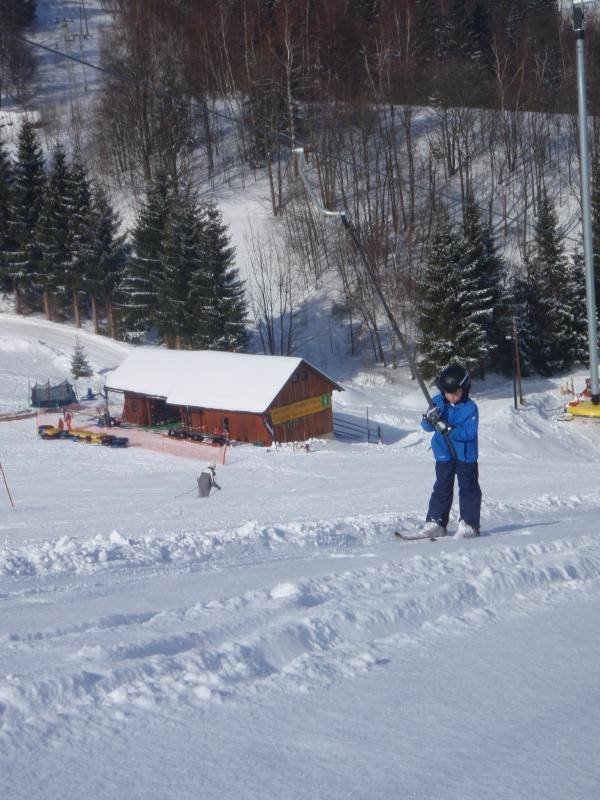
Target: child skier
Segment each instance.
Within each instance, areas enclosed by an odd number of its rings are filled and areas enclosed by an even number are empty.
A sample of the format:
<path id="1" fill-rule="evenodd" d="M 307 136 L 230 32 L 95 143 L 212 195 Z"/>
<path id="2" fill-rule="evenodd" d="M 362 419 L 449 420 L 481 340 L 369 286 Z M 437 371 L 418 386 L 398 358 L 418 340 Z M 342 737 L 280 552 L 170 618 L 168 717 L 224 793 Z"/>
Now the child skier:
<path id="1" fill-rule="evenodd" d="M 452 364 L 442 371 L 436 383 L 440 393 L 433 398 L 433 404 L 423 416 L 421 424 L 426 431 L 435 431 L 432 441 L 432 448 L 435 459 L 436 479 L 431 496 L 425 524 L 421 532 L 430 536 L 442 536 L 447 534 L 447 526 L 453 500 L 455 475 L 458 479 L 460 520 L 454 539 L 479 536 L 480 522 L 481 491 L 478 480 L 478 407 L 469 397 L 470 381 L 468 370 L 458 364 Z"/>
<path id="2" fill-rule="evenodd" d="M 208 497 L 213 486 L 220 491 L 221 487 L 217 483 L 215 479 L 216 475 L 216 462 L 211 462 L 205 471 L 203 471 L 197 479 L 198 487 L 198 497 Z"/>

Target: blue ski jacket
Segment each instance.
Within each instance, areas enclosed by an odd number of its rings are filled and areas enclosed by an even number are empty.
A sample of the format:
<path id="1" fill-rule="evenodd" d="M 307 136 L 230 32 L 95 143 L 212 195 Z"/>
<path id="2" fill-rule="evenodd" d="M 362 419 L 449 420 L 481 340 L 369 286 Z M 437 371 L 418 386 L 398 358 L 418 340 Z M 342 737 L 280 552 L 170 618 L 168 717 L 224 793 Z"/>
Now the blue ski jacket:
<path id="1" fill-rule="evenodd" d="M 441 393 L 432 398 L 434 403 L 442 412 L 442 419 L 451 429 L 449 436 L 455 449 L 458 461 L 473 463 L 478 460 L 478 408 L 474 401 L 467 397 L 454 405 L 448 402 Z M 433 453 L 436 461 L 453 461 L 452 456 L 445 440 L 445 436 L 438 432 L 424 417 L 420 423 L 423 429 L 430 432 L 435 431 L 431 444 Z"/>

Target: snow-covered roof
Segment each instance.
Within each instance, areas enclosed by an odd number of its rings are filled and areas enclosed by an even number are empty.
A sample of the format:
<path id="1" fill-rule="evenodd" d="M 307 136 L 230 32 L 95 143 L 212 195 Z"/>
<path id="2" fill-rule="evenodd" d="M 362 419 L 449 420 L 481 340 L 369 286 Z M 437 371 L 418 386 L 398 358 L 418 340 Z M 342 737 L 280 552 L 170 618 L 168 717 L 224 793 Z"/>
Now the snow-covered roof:
<path id="1" fill-rule="evenodd" d="M 186 351 L 141 347 L 132 351 L 118 368 L 107 376 L 106 388 L 164 398 L 169 404 L 255 413 L 261 413 L 265 411 L 297 368 L 304 360 L 297 357 L 254 355 L 216 351 Z M 340 386 L 314 366 L 308 365 L 340 391 Z"/>

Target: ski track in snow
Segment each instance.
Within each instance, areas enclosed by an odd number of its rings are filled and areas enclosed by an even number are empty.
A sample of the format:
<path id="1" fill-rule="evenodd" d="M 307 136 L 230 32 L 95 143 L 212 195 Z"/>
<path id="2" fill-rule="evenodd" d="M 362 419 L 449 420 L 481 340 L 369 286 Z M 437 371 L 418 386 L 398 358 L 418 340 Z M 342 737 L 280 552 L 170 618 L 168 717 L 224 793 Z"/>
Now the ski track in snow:
<path id="1" fill-rule="evenodd" d="M 433 638 L 461 635 L 512 614 L 522 614 L 576 597 L 578 592 L 598 592 L 600 574 L 600 541 L 590 534 L 575 538 L 510 545 L 503 543 L 467 550 L 461 547 L 435 551 L 418 545 L 408 554 L 403 544 L 402 554 L 362 568 L 324 574 L 314 578 L 258 587 L 237 595 L 204 600 L 179 607 L 164 606 L 158 611 L 100 616 L 57 628 L 4 635 L 2 643 L 4 665 L 13 663 L 14 672 L 0 678 L 0 741 L 20 749 L 67 732 L 78 735 L 93 722 L 93 729 L 106 732 L 140 711 L 162 712 L 176 705 L 194 707 L 207 703 L 252 702 L 292 691 L 304 692 L 336 683 L 391 661 L 399 648 L 414 647 Z"/>

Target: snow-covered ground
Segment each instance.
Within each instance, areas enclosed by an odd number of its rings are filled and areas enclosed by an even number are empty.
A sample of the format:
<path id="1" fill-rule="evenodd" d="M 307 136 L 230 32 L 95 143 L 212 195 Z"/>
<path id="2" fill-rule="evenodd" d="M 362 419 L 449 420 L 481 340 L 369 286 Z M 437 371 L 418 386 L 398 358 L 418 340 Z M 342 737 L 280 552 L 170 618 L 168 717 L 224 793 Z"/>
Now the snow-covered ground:
<path id="1" fill-rule="evenodd" d="M 70 377 L 70 363 L 78 339 L 90 365 L 98 373 L 89 380 L 81 379 L 78 386 L 80 393 L 84 393 L 84 387 L 90 386 L 96 391 L 104 386 L 103 373 L 118 366 L 130 350 L 130 346 L 107 338 L 88 333 L 85 329 L 77 331 L 73 326 L 64 326 L 34 318 L 19 317 L 2 311 L 10 304 L 4 300 L 0 308 L 0 369 L 3 385 L 0 395 L 0 414 L 23 410 L 29 407 L 29 387 L 35 383 L 58 383 Z"/>
<path id="2" fill-rule="evenodd" d="M 481 410 L 481 479 L 484 492 L 483 535 L 479 540 L 402 543 L 392 537 L 395 528 L 415 529 L 423 517 L 434 473 L 427 438 L 418 426 L 423 400 L 402 374 L 386 385 L 356 374 L 334 401 L 336 411 L 363 422 L 366 412 L 382 425 L 388 445 L 315 441 L 312 452 L 236 447 L 217 475 L 223 490 L 202 501 L 189 492 L 203 463 L 133 448 L 118 450 L 37 439 L 34 420 L 0 422 L 0 457 L 16 508 L 0 490 L 0 798 L 236 798 L 437 798 L 463 800 L 539 798 L 598 798 L 600 788 L 599 680 L 600 543 L 599 426 L 556 421 L 559 382 L 526 382 L 527 408 L 512 410 L 512 387 L 497 378 L 473 391 Z M 5 412 L 25 407 L 27 381 L 67 378 L 76 330 L 4 314 L 0 316 L 0 408 Z M 94 385 L 123 359 L 128 349 L 103 337 L 80 334 L 95 372 Z"/>
<path id="3" fill-rule="evenodd" d="M 557 422 L 559 381 L 526 381 L 527 407 L 513 411 L 511 385 L 497 378 L 474 387 L 481 410 L 481 483 L 485 495 L 480 540 L 403 543 L 393 538 L 394 529 L 415 530 L 423 519 L 434 473 L 427 438 L 418 425 L 424 401 L 404 373 L 366 372 L 346 357 L 343 330 L 329 324 L 329 302 L 317 295 L 304 307 L 306 338 L 301 353 L 344 384 L 345 392 L 334 397 L 335 412 L 357 422 L 381 423 L 386 445 L 329 441 L 313 442 L 312 452 L 233 447 L 217 477 L 222 489 L 206 501 L 194 497 L 195 478 L 205 462 L 133 448 L 118 450 L 37 439 L 34 418 L 0 423 L 0 461 L 16 506 L 12 509 L 0 477 L 0 798 L 14 800 L 122 799 L 315 800 L 522 800 L 596 800 L 600 794 L 600 706 L 598 618 L 600 609 L 600 425 Z M 66 326 L 0 313 L 0 415 L 26 409 L 30 382 L 65 379 L 78 335 L 95 374 L 77 388 L 100 390 L 105 374 L 123 361 L 130 347 Z M 102 28 L 111 21 L 99 0 L 40 0 L 35 40 L 97 64 Z M 47 52 L 40 54 L 39 111 L 58 128 L 86 112 L 99 78 L 97 72 Z M 217 195 L 236 248 L 241 276 L 252 282 L 247 235 L 268 230 L 270 214 L 265 178 L 224 174 Z M 10 147 L 24 111 L 7 107 L 0 117 Z M 126 222 L 132 219 L 131 200 L 118 203 Z"/>

